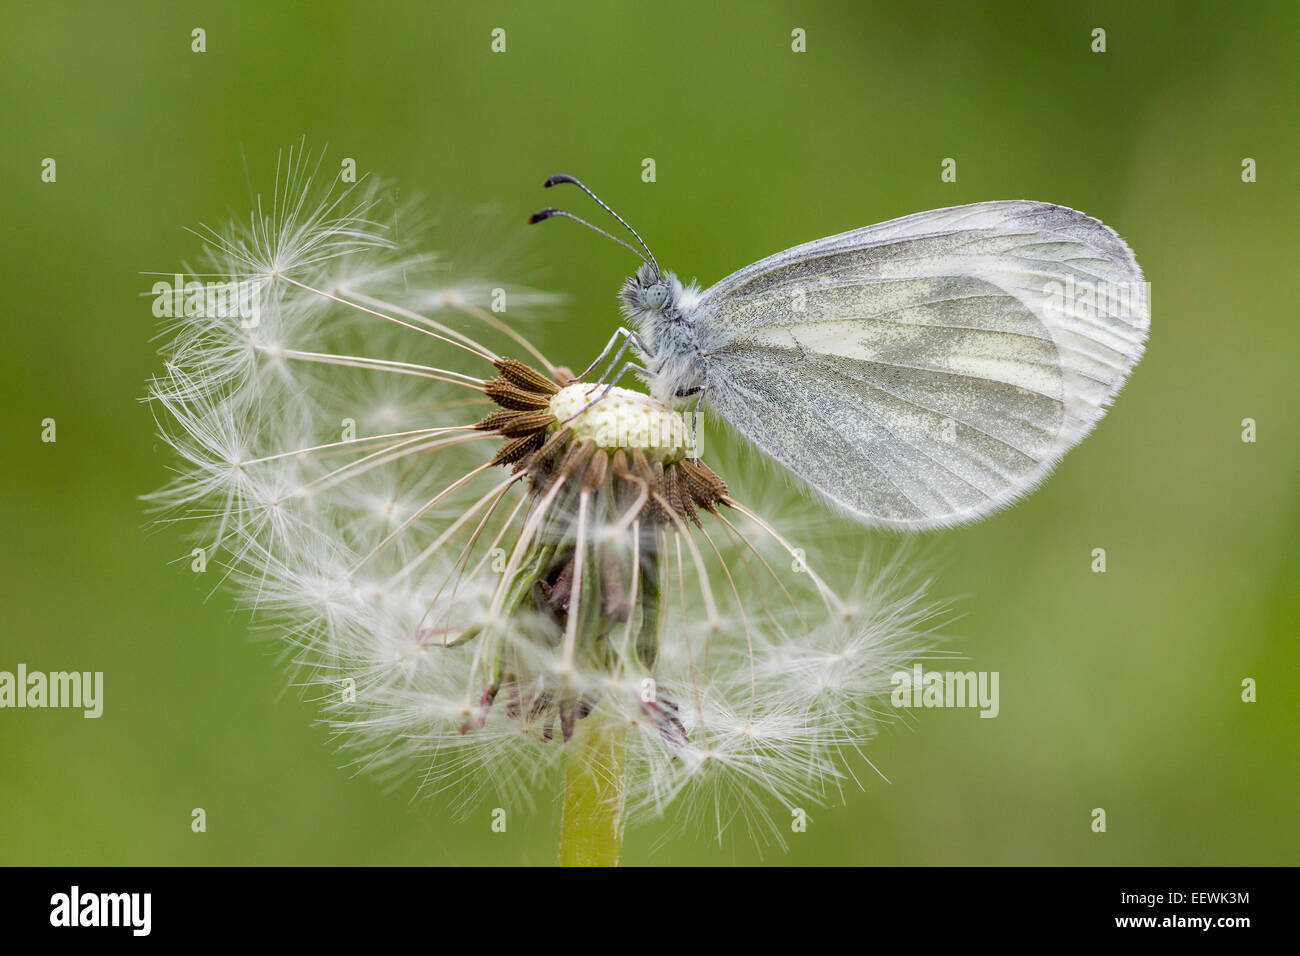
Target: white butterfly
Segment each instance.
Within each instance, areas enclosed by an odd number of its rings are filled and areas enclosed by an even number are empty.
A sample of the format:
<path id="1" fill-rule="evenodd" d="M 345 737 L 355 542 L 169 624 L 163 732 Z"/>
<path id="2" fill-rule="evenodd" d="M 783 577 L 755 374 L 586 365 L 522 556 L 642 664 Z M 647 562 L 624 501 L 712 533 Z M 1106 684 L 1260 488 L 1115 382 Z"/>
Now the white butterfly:
<path id="1" fill-rule="evenodd" d="M 592 368 L 620 342 L 611 371 L 630 345 L 645 361 L 618 367 L 614 380 L 631 368 L 642 373 L 656 398 L 671 403 L 697 393 L 711 409 L 762 451 L 844 511 L 870 525 L 921 530 L 975 520 L 1029 492 L 1096 425 L 1142 353 L 1149 325 L 1149 303 L 1141 272 L 1129 247 L 1104 223 L 1065 207 L 1030 201 L 996 201 L 928 211 L 796 246 L 748 266 L 702 292 L 663 272 L 637 233 L 573 177 L 553 176 L 546 183 L 574 182 L 626 226 L 645 250 L 644 263 L 620 290 L 624 312 L 637 329 L 620 329 Z M 533 222 L 555 215 L 578 217 L 549 208 L 534 215 Z"/>

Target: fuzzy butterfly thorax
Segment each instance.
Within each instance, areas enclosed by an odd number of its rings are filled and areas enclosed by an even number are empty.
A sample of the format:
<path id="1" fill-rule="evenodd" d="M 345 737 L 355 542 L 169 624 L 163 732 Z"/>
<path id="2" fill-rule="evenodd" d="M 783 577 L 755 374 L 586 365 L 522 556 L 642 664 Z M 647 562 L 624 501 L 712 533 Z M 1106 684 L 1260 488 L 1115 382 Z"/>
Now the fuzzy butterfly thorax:
<path id="1" fill-rule="evenodd" d="M 707 360 L 700 347 L 696 326 L 692 318 L 693 306 L 699 295 L 697 287 L 683 285 L 674 273 L 668 272 L 661 276 L 649 265 L 644 265 L 625 281 L 620 293 L 623 314 L 636 325 L 642 343 L 648 351 L 647 381 L 656 400 L 671 406 L 683 396 L 697 392 L 707 379 Z"/>

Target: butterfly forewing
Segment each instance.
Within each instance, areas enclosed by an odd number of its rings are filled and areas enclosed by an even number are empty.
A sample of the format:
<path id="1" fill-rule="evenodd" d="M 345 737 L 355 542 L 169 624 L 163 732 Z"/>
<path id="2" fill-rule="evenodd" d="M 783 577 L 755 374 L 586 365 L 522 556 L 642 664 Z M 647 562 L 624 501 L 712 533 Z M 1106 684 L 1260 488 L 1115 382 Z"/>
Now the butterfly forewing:
<path id="1" fill-rule="evenodd" d="M 796 247 L 749 266 L 703 293 L 693 316 L 708 367 L 707 395 L 710 406 L 767 454 L 839 505 L 870 524 L 923 528 L 972 520 L 1030 490 L 1097 421 L 1141 354 L 1149 320 L 1142 276 L 1129 249 L 1108 227 L 1078 212 L 1047 204 L 1014 200 L 926 212 Z"/>

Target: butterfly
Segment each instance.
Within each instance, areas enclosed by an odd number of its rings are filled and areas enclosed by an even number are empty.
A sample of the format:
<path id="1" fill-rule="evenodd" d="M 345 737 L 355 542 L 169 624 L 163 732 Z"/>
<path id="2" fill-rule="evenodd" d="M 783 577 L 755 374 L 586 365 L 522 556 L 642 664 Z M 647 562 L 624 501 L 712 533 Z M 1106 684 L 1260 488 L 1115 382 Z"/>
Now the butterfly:
<path id="1" fill-rule="evenodd" d="M 1134 254 L 1111 227 L 1064 206 L 1024 200 L 983 202 L 922 212 L 798 245 L 747 266 L 703 290 L 662 270 L 638 233 L 576 178 L 557 174 L 544 185 L 575 184 L 629 230 L 640 250 L 565 210 L 546 208 L 532 215 L 530 223 L 560 216 L 576 220 L 634 251 L 643 263 L 620 289 L 621 308 L 631 327 L 620 327 L 591 368 L 614 353 L 603 379 L 636 370 L 658 400 L 672 405 L 692 396 L 757 448 L 843 512 L 870 526 L 923 530 L 976 520 L 1026 494 L 1096 425 L 1142 355 L 1149 328 L 1149 295 Z M 636 358 L 618 365 L 630 348 Z"/>

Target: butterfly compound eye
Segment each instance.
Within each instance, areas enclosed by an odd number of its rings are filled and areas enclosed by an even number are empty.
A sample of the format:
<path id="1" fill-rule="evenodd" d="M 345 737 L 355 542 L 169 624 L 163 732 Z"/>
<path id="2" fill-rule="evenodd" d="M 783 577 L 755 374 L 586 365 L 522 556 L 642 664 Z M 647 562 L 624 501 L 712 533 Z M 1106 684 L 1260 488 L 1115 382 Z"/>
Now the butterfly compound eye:
<path id="1" fill-rule="evenodd" d="M 645 289 L 644 296 L 644 300 L 646 307 L 655 310 L 661 309 L 668 299 L 668 290 L 666 285 L 661 282 L 657 282 Z"/>

